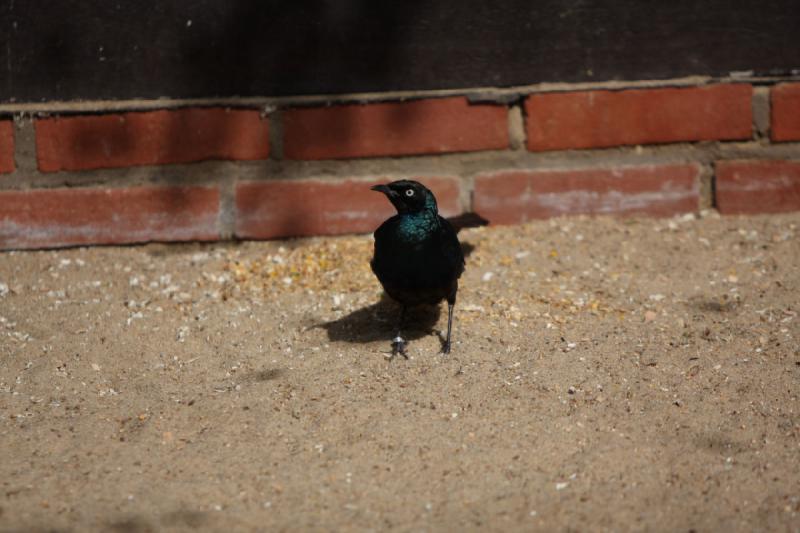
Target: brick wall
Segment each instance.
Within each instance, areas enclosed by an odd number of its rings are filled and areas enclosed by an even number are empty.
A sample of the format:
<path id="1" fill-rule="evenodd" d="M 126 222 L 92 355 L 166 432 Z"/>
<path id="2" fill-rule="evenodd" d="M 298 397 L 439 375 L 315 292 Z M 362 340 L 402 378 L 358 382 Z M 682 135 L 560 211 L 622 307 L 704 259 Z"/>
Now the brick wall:
<path id="1" fill-rule="evenodd" d="M 511 90 L 487 94 L 475 91 L 446 95 L 377 95 L 362 101 L 319 102 L 291 100 L 175 103 L 137 102 L 126 108 L 117 103 L 27 107 L 19 114 L 9 107 L 0 121 L 0 249 L 139 242 L 264 238 L 370 232 L 393 211 L 384 198 L 368 190 L 373 183 L 402 178 L 418 179 L 433 188 L 445 216 L 473 211 L 500 225 L 575 213 L 665 216 L 713 207 L 726 215 L 800 210 L 800 82 L 727 82 L 650 87 L 619 84 L 612 87 Z"/>

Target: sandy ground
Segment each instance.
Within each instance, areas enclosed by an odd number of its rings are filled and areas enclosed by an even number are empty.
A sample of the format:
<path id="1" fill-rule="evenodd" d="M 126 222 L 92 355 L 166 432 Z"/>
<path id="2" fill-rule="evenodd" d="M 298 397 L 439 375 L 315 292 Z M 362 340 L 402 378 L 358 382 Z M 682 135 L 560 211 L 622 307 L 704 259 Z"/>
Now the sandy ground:
<path id="1" fill-rule="evenodd" d="M 799 379 L 800 214 L 752 218 L 722 218 L 712 215 L 663 220 L 561 219 L 517 227 L 469 229 L 460 235 L 470 253 L 456 311 L 454 351 L 449 357 L 438 354 L 445 313 L 421 310 L 411 332 L 410 359 L 385 359 L 398 310 L 382 294 L 368 267 L 372 236 L 260 243 L 102 248 L 0 254 L 0 531 L 180 531 L 383 530 L 418 531 L 495 530 L 800 531 L 800 428 Z"/>

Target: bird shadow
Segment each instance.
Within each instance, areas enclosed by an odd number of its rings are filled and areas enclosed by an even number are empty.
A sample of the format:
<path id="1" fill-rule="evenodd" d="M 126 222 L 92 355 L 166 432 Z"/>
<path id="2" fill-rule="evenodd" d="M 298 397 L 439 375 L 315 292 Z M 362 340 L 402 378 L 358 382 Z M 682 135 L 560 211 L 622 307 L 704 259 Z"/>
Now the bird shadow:
<path id="1" fill-rule="evenodd" d="M 367 343 L 384 340 L 388 342 L 396 335 L 399 326 L 401 307 L 383 292 L 381 300 L 376 303 L 353 311 L 338 319 L 312 325 L 311 328 L 320 328 L 326 330 L 329 341 L 340 341 L 352 343 Z M 434 333 L 434 327 L 439 320 L 441 313 L 441 305 L 422 305 L 408 308 L 401 335 L 407 340 L 415 340 Z"/>

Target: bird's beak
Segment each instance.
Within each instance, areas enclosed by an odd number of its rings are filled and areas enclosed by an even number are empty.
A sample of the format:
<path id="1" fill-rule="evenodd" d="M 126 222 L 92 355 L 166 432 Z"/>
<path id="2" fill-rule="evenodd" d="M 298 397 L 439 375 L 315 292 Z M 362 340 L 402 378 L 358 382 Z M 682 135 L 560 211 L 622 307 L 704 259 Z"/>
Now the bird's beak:
<path id="1" fill-rule="evenodd" d="M 372 187 L 371 190 L 383 193 L 384 194 L 388 197 L 389 197 L 397 196 L 397 193 L 391 189 L 386 185 L 380 184 L 382 185 L 377 185 Z"/>

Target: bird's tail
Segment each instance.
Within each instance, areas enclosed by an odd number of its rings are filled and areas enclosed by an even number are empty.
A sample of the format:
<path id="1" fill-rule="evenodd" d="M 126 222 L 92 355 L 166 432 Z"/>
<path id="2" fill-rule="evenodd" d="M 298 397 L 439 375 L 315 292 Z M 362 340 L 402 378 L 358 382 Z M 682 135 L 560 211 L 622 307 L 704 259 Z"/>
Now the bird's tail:
<path id="1" fill-rule="evenodd" d="M 473 212 L 465 213 L 447 219 L 456 231 L 458 232 L 466 228 L 485 226 L 489 224 L 488 220 Z"/>

